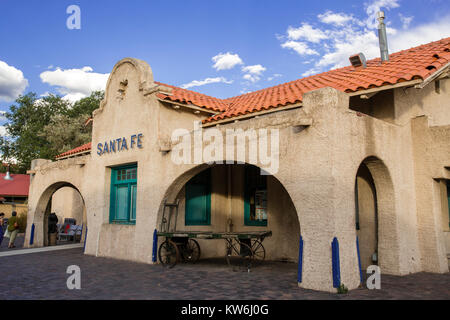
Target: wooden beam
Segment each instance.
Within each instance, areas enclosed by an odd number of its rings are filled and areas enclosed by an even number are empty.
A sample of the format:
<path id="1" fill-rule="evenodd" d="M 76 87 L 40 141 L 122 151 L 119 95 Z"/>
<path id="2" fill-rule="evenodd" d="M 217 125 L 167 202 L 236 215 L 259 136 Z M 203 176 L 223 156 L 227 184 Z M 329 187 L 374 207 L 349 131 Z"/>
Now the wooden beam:
<path id="1" fill-rule="evenodd" d="M 179 107 L 183 107 L 191 109 L 197 111 L 207 113 L 214 115 L 221 113 L 219 112 L 218 112 L 210 110 L 196 106 L 192 104 L 185 104 L 169 100 L 166 100 L 158 98 L 159 101 L 164 103 L 171 104 L 178 107 L 177 110 Z"/>
<path id="2" fill-rule="evenodd" d="M 423 82 L 423 80 L 422 79 L 419 79 L 415 80 L 407 81 L 391 85 L 387 85 L 380 87 L 357 91 L 356 92 L 346 93 L 350 96 L 358 96 L 365 95 L 373 93 L 377 93 L 381 91 L 397 88 L 409 86 L 413 86 Z"/>
<path id="3" fill-rule="evenodd" d="M 302 105 L 301 103 L 296 103 L 298 104 L 294 104 L 283 107 L 273 108 L 271 109 L 258 112 L 255 112 L 239 116 L 225 119 L 208 123 L 201 125 L 205 128 L 208 127 L 217 126 L 221 124 L 225 124 L 247 119 L 252 118 L 257 118 L 262 115 L 266 115 L 272 113 L 284 111 L 294 109 L 300 108 Z"/>

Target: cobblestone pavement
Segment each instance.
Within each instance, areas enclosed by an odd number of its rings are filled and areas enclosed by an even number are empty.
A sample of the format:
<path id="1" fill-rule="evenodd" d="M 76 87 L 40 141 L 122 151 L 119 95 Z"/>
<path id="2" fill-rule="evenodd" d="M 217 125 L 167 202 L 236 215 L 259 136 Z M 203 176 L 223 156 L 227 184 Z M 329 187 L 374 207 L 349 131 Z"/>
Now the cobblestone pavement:
<path id="1" fill-rule="evenodd" d="M 7 251 L 22 249 L 23 249 L 24 239 L 24 234 L 18 234 L 15 240 L 15 244 L 14 242 L 15 248 L 8 249 L 9 240 L 11 239 L 7 238 L 3 238 L 3 240 L 1 244 L 0 245 L 0 252 Z"/>
<path id="2" fill-rule="evenodd" d="M 296 281 L 297 277 L 297 264 L 268 262 L 250 272 L 234 272 L 227 267 L 224 259 L 208 260 L 200 261 L 197 265 L 180 264 L 169 270 L 159 265 L 151 265 L 105 258 L 99 258 L 83 255 L 81 248 L 76 249 L 29 254 L 0 258 L 2 277 L 0 281 L 0 300 L 17 299 L 177 299 L 185 300 L 228 299 L 398 299 L 450 299 L 450 274 L 435 274 L 421 273 L 402 277 L 381 275 L 381 290 L 356 289 L 345 295 L 317 292 L 298 288 Z M 69 275 L 65 272 L 69 265 L 78 265 L 81 269 L 81 290 L 68 290 L 65 284 Z"/>

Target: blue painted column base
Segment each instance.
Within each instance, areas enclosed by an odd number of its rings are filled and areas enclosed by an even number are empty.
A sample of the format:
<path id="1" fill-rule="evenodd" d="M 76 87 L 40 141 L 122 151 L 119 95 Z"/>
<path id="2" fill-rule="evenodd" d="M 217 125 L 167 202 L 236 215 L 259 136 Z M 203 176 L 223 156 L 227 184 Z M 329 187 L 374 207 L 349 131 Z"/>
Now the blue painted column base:
<path id="1" fill-rule="evenodd" d="M 301 283 L 302 281 L 302 276 L 303 258 L 303 240 L 301 235 L 300 237 L 299 246 L 298 271 L 298 283 Z"/>
<path id="2" fill-rule="evenodd" d="M 333 287 L 338 289 L 341 284 L 340 269 L 339 248 L 339 243 L 336 237 L 333 239 L 332 246 L 332 267 L 333 283 Z"/>
<path id="3" fill-rule="evenodd" d="M 153 236 L 153 243 L 152 258 L 152 262 L 155 263 L 157 262 L 157 244 L 158 240 L 157 231 L 155 228 Z"/>

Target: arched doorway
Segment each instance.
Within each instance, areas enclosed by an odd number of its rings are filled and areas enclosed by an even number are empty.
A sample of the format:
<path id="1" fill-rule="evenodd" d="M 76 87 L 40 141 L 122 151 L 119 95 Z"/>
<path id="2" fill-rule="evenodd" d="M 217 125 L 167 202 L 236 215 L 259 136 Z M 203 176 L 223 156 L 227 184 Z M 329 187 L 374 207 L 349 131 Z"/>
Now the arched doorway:
<path id="1" fill-rule="evenodd" d="M 164 209 L 164 203 L 178 203 L 178 217 L 171 219 L 172 223 L 171 228 L 181 231 L 245 232 L 268 230 L 272 231 L 272 236 L 265 239 L 266 260 L 293 262 L 297 263 L 300 233 L 300 225 L 296 209 L 288 193 L 279 180 L 274 176 L 261 175 L 260 168 L 247 164 L 217 164 L 212 166 L 201 165 L 186 172 L 176 179 L 168 189 L 161 204 L 158 217 L 158 228 L 160 228 Z M 224 257 L 225 247 L 225 241 L 199 240 L 203 258 Z M 172 226 L 176 219 L 176 227 Z M 168 208 L 165 215 L 167 219 Z"/>
<path id="2" fill-rule="evenodd" d="M 366 165 L 362 163 L 358 170 L 355 183 L 355 189 L 356 227 L 359 244 L 361 263 L 361 267 L 365 270 L 369 266 L 378 263 L 378 234 L 377 199 L 376 190 L 372 175 Z"/>
<path id="3" fill-rule="evenodd" d="M 359 247 L 362 270 L 366 269 L 370 265 L 379 265 L 385 274 L 399 274 L 399 247 L 397 231 L 397 218 L 395 210 L 395 195 L 392 180 L 388 169 L 382 160 L 372 156 L 365 159 L 358 168 L 355 181 L 355 224 L 359 241 Z"/>
<path id="4" fill-rule="evenodd" d="M 49 216 L 52 212 L 56 214 L 58 221 L 57 229 L 58 237 L 57 244 L 62 244 L 84 242 L 87 230 L 87 214 L 84 199 L 77 187 L 70 183 L 66 182 L 59 182 L 50 186 L 44 191 L 39 200 L 36 211 L 35 220 L 37 225 L 42 224 L 42 236 L 38 240 L 42 246 L 48 246 L 50 243 L 48 232 L 49 228 L 48 226 Z"/>

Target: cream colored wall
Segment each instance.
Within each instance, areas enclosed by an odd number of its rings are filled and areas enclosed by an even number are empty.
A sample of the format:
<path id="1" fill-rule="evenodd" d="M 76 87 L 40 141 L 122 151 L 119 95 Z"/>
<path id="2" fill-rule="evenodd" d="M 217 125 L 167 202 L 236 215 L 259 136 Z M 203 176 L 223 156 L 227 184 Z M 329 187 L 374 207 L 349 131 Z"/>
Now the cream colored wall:
<path id="1" fill-rule="evenodd" d="M 349 110 L 349 97 L 345 94 L 329 87 L 304 94 L 302 108 L 272 114 L 216 127 L 223 132 L 232 128 L 278 128 L 280 138 L 280 167 L 274 178 L 282 184 L 292 200 L 291 212 L 296 211 L 304 242 L 303 279 L 301 287 L 332 292 L 331 243 L 334 237 L 338 238 L 340 246 L 341 281 L 352 290 L 360 284 L 356 246 L 354 185 L 357 170 L 364 159 L 373 176 L 378 196 L 379 222 L 379 264 L 383 274 L 405 274 L 422 271 L 445 272 L 440 261 L 446 257 L 441 223 L 437 229 L 436 216 L 441 217 L 441 205 L 434 200 L 436 192 L 431 183 L 438 173 L 443 174 L 449 158 L 450 127 L 429 128 L 428 123 L 394 124 Z M 193 122 L 200 117 L 189 110 L 180 112 L 169 108 L 157 100 L 158 90 L 166 90 L 155 85 L 150 67 L 142 61 L 125 58 L 115 66 L 108 81 L 105 100 L 94 114 L 91 155 L 54 162 L 39 161 L 33 166 L 34 174 L 30 189 L 28 225 L 35 222 L 37 232 L 34 247 L 43 245 L 41 230 L 45 202 L 61 181 L 68 181 L 80 191 L 85 201 L 89 229 L 86 246 L 86 254 L 151 263 L 153 231 L 158 228 L 164 199 L 174 200 L 186 182 L 202 168 L 200 163 L 176 165 L 171 161 L 171 153 L 160 152 L 161 139 L 178 126 L 192 131 Z M 111 166 L 138 163 L 137 225 L 118 225 L 109 223 L 109 201 Z M 138 133 L 143 133 L 143 147 L 99 156 L 96 144 Z M 294 246 L 298 246 L 298 240 L 291 234 L 295 228 L 270 223 L 268 227 L 284 237 L 283 232 L 289 233 L 289 244 L 284 244 L 281 238 L 268 239 L 266 250 L 281 247 L 284 256 L 295 257 Z M 225 220 L 221 207 L 227 209 L 224 185 L 218 185 L 214 201 L 219 219 Z M 298 130 L 298 125 L 311 118 L 313 124 L 304 130 Z M 244 206 L 233 200 L 233 212 L 238 212 Z M 243 217 L 240 213 L 232 222 L 238 227 Z M 439 268 L 431 268 L 437 262 Z M 218 170 L 215 175 L 224 175 Z M 237 185 L 233 192 L 239 192 Z"/>
<path id="2" fill-rule="evenodd" d="M 53 212 L 57 215 L 58 219 L 58 223 L 62 224 L 65 218 L 72 218 L 76 219 L 76 223 L 79 225 L 83 224 L 83 215 L 84 205 L 83 200 L 79 192 L 74 189 L 70 187 L 64 187 L 55 192 L 52 197 L 51 208 L 51 212 Z"/>
<path id="3" fill-rule="evenodd" d="M 450 103 L 449 99 L 450 93 L 450 78 L 440 80 L 440 88 L 439 93 L 436 92 L 435 87 L 435 82 L 431 83 L 421 90 L 416 89 L 413 87 L 405 89 L 401 88 L 395 89 L 395 109 L 396 123 L 403 125 L 407 124 L 412 118 L 425 115 L 429 118 L 430 124 L 432 126 L 437 126 L 450 125 L 450 111 L 449 113 Z"/>

